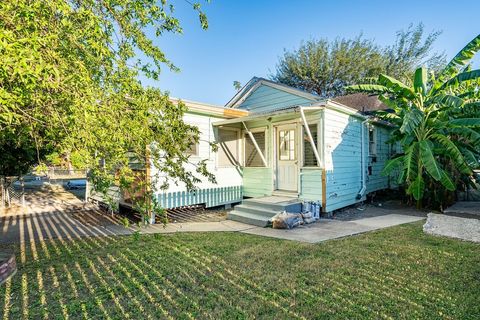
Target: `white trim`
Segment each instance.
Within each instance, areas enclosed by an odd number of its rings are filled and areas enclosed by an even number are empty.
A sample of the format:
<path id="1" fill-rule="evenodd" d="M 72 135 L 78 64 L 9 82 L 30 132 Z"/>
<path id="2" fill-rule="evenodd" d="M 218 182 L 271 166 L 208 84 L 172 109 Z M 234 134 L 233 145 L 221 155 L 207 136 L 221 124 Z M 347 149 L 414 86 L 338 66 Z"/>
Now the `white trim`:
<path id="1" fill-rule="evenodd" d="M 230 108 L 193 101 L 186 100 L 177 98 L 168 98 L 172 103 L 177 104 L 181 101 L 188 108 L 187 113 L 199 113 L 216 116 L 228 119 L 236 118 L 246 116 L 250 113 L 246 110 L 239 109 L 233 110 Z"/>

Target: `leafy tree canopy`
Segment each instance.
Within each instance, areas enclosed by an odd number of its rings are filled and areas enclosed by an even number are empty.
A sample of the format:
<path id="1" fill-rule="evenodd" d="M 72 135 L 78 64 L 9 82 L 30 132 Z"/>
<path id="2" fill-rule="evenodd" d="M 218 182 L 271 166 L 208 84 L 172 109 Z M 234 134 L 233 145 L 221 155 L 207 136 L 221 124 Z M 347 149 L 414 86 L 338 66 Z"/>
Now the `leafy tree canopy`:
<path id="1" fill-rule="evenodd" d="M 408 82 L 416 67 L 425 64 L 437 71 L 445 63 L 444 54 L 431 53 L 433 44 L 439 35 L 439 32 L 433 32 L 425 36 L 423 23 L 416 26 L 410 25 L 407 30 L 397 32 L 395 44 L 381 48 L 372 40 L 366 39 L 361 35 L 353 39 L 336 38 L 333 42 L 325 39 L 305 41 L 297 50 L 284 52 L 277 65 L 275 73 L 270 76 L 272 80 L 304 90 L 325 97 L 330 97 L 345 94 L 344 86 L 355 84 L 370 78 L 376 77 L 382 72 Z"/>
<path id="2" fill-rule="evenodd" d="M 423 67 L 417 69 L 409 85 L 382 73 L 375 84 L 365 84 L 349 86 L 347 90 L 357 92 L 364 92 L 379 95 L 379 99 L 391 108 L 392 112 L 377 112 L 378 116 L 396 125 L 390 142 L 400 144 L 403 151 L 385 165 L 384 174 L 397 176 L 398 183 L 405 185 L 406 193 L 416 198 L 420 207 L 424 198 L 429 206 L 442 207 L 452 201 L 455 189 L 468 185 L 475 186 L 472 182 L 473 170 L 480 168 L 480 70 L 471 70 L 469 62 L 480 49 L 480 34 L 459 52 L 437 75 L 428 73 L 427 68 Z"/>
<path id="3" fill-rule="evenodd" d="M 20 0 L 0 2 L 0 109 L 0 145 L 20 148 L 22 153 L 10 152 L 20 162 L 30 165 L 34 156 L 38 162 L 43 162 L 47 153 L 68 154 L 79 163 L 92 170 L 92 175 L 111 182 L 118 181 L 120 172 L 123 178 L 133 176 L 128 164 L 132 157 L 145 161 L 146 151 L 149 147 L 149 160 L 166 175 L 160 183 L 166 186 L 170 177 L 172 181 L 181 181 L 191 188 L 201 175 L 214 179 L 207 171 L 204 162 L 196 163 L 198 174 L 187 172 L 182 165 L 189 160 L 185 153 L 191 143 L 198 142 L 198 129 L 183 122 L 182 117 L 186 109 L 183 104 L 174 105 L 162 91 L 152 88 L 144 88 L 137 78 L 141 75 L 157 80 L 162 67 L 178 70 L 156 44 L 155 39 L 166 33 L 182 33 L 180 21 L 174 15 L 174 6 L 170 1 L 138 0 Z M 207 29 L 208 22 L 198 3 L 182 2 L 182 5 L 190 5 L 198 12 L 201 27 Z"/>

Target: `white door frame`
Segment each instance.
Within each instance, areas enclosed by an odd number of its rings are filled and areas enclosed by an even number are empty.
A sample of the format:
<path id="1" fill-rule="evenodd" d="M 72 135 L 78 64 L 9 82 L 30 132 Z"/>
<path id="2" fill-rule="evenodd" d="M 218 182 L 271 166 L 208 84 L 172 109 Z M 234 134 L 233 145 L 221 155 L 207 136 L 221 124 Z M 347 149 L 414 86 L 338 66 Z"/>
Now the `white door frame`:
<path id="1" fill-rule="evenodd" d="M 299 175 L 301 156 L 301 152 L 299 144 L 299 137 L 300 133 L 298 123 L 298 121 L 289 121 L 287 122 L 277 123 L 273 125 L 274 146 L 273 150 L 274 168 L 274 173 L 273 177 L 274 183 L 274 191 L 284 191 L 298 193 L 299 183 Z M 283 129 L 293 129 L 295 137 L 293 142 L 294 144 L 294 160 L 279 160 L 279 132 Z M 287 190 L 283 189 L 279 189 L 279 174 L 278 170 L 279 166 L 279 161 L 291 161 L 295 168 L 294 172 L 295 174 L 294 180 L 296 184 Z"/>

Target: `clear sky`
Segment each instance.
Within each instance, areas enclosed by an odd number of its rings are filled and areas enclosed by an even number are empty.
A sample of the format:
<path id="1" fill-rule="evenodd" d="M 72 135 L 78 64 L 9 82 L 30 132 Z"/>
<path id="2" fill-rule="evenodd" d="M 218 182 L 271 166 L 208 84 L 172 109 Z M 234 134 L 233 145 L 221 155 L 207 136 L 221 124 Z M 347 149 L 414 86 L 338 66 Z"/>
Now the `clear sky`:
<path id="1" fill-rule="evenodd" d="M 157 43 L 171 60 L 182 70 L 178 73 L 174 73 L 164 68 L 159 82 L 147 80 L 144 84 L 160 87 L 174 97 L 214 104 L 224 105 L 235 93 L 232 81 L 237 80 L 243 85 L 254 76 L 267 77 L 273 70 L 284 49 L 291 50 L 296 48 L 302 40 L 326 37 L 330 39 L 337 37 L 352 38 L 362 32 L 366 38 L 371 38 L 381 45 L 393 44 L 396 31 L 407 28 L 409 24 L 423 22 L 427 32 L 434 30 L 444 31 L 435 44 L 435 51 L 445 52 L 448 60 L 454 56 L 463 46 L 480 32 L 480 0 L 432 1 L 368 1 L 339 0 L 331 1 L 306 1 L 260 0 L 255 1 L 211 0 L 210 4 L 200 0 L 209 20 L 209 29 L 205 31 L 200 28 L 198 17 L 184 0 L 174 1 L 176 5 L 176 14 L 180 18 L 184 28 L 184 35 L 164 35 Z"/>

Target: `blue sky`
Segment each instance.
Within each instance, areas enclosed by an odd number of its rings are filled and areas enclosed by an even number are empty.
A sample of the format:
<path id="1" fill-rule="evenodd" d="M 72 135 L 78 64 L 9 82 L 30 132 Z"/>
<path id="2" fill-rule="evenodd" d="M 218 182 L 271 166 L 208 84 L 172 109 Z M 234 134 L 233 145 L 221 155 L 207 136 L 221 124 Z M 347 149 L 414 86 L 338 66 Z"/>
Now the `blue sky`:
<path id="1" fill-rule="evenodd" d="M 176 2 L 176 13 L 183 25 L 184 35 L 166 35 L 156 41 L 169 58 L 182 70 L 178 73 L 171 72 L 165 67 L 158 82 L 147 80 L 143 84 L 159 87 L 163 90 L 169 91 L 171 96 L 208 103 L 223 105 L 236 93 L 232 81 L 237 80 L 244 84 L 253 76 L 267 77 L 273 70 L 284 49 L 291 50 L 296 48 L 302 40 L 326 37 L 330 39 L 337 37 L 353 38 L 362 31 L 366 38 L 371 38 L 381 45 L 393 44 L 396 30 L 406 29 L 409 24 L 423 22 L 427 31 L 444 30 L 435 44 L 435 50 L 446 53 L 448 59 L 454 56 L 463 46 L 480 32 L 480 1 L 467 0 L 447 1 L 349 1 L 345 0 L 325 1 L 303 1 L 261 0 L 253 1 L 213 0 L 209 3 L 201 2 L 209 20 L 209 29 L 205 31 L 200 28 L 197 16 L 185 1 L 180 0 Z"/>

